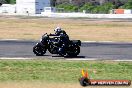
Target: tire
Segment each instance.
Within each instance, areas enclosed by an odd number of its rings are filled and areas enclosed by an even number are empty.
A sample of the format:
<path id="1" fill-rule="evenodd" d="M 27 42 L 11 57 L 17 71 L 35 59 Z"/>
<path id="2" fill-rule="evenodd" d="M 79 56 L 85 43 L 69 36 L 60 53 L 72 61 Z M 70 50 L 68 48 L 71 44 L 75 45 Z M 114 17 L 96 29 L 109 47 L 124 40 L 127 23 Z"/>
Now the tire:
<path id="1" fill-rule="evenodd" d="M 87 78 L 82 77 L 82 79 L 81 77 L 79 81 L 81 86 L 85 87 L 89 85 L 91 83 L 89 83 Z"/>
<path id="2" fill-rule="evenodd" d="M 68 56 L 72 57 L 76 57 L 80 52 L 80 47 L 77 45 L 73 45 L 75 46 L 72 46 L 71 50 L 68 52 L 67 53 Z"/>
<path id="3" fill-rule="evenodd" d="M 38 44 L 34 46 L 33 49 L 34 54 L 36 54 L 36 56 L 43 56 L 46 52 L 47 49 Z"/>

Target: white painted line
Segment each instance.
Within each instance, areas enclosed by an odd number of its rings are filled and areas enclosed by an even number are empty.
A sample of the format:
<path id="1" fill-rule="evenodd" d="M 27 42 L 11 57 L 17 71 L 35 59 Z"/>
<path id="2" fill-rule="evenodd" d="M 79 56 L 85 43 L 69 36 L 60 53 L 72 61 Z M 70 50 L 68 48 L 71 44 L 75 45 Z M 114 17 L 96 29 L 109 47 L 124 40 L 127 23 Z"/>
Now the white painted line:
<path id="1" fill-rule="evenodd" d="M 132 43 L 132 42 L 126 42 L 114 41 L 83 41 L 81 42 L 88 43 L 120 43 L 124 44 L 125 43 Z"/>
<path id="2" fill-rule="evenodd" d="M 132 42 L 123 42 L 111 41 L 80 41 L 83 43 L 123 43 L 121 44 L 128 43 L 132 43 Z M 35 42 L 37 40 L 27 40 L 15 39 L 0 39 L 0 41 L 34 41 Z"/>
<path id="3" fill-rule="evenodd" d="M 126 59 L 122 60 L 115 60 L 111 59 L 113 60 L 109 59 L 105 59 L 93 58 L 94 59 L 88 58 L 83 59 L 85 58 L 78 58 L 76 59 L 66 59 L 64 60 L 75 61 L 111 61 L 122 62 L 126 62 L 124 61 L 128 62 L 132 62 L 132 60 L 129 59 L 125 60 Z"/>
<path id="4" fill-rule="evenodd" d="M 104 59 L 92 58 L 94 59 L 88 58 L 83 59 L 85 58 L 75 58 L 77 59 L 71 58 L 73 59 L 65 59 L 63 60 L 74 61 L 109 61 L 122 62 L 132 62 L 132 60 L 128 59 L 130 60 L 124 60 L 126 59 L 122 60 L 115 60 L 111 59 L 113 60 L 108 59 Z M 17 57 L 1 57 L 0 60 L 31 60 L 35 58 L 31 58 Z M 59 59 L 59 58 L 58 57 L 58 59 Z"/>
<path id="5" fill-rule="evenodd" d="M 123 62 L 132 62 L 132 60 L 114 60 L 112 61 Z"/>
<path id="6" fill-rule="evenodd" d="M 0 39 L 0 40 L 5 41 L 3 40 L 7 41 L 7 40 L 11 41 L 16 40 L 18 41 L 20 39 Z"/>
<path id="7" fill-rule="evenodd" d="M 14 58 L 14 57 L 9 58 L 11 57 L 4 57 L 0 58 L 0 60 L 26 60 L 31 59 L 33 58 L 28 58 L 18 57 Z"/>

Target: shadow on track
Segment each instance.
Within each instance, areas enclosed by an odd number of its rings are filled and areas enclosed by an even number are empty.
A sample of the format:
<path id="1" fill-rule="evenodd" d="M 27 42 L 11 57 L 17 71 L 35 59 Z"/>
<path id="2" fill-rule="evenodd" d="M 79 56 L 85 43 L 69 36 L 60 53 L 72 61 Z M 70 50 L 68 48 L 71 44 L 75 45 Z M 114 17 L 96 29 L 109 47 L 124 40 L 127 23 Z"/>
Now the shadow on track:
<path id="1" fill-rule="evenodd" d="M 66 56 L 63 58 L 85 58 L 85 56 L 74 56 L 76 57 L 72 56 L 74 57 Z M 54 57 L 63 57 L 61 56 L 57 55 L 59 56 L 51 56 Z"/>

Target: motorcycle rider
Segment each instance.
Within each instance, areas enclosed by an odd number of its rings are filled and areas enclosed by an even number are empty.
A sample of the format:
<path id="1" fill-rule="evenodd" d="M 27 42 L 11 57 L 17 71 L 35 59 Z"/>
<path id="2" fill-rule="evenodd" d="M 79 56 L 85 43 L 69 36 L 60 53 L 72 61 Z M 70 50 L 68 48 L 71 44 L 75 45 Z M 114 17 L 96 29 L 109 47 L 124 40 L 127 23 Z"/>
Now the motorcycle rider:
<path id="1" fill-rule="evenodd" d="M 58 27 L 54 29 L 55 33 L 56 34 L 50 34 L 50 36 L 59 36 L 60 37 L 60 41 L 61 45 L 59 48 L 59 52 L 63 54 L 65 54 L 65 49 L 67 46 L 69 41 L 69 37 L 64 30 L 63 30 L 59 27 Z"/>
<path id="2" fill-rule="evenodd" d="M 66 41 L 66 40 L 69 40 L 69 37 L 64 30 L 61 29 L 60 27 L 58 27 L 53 30 L 55 31 L 55 34 L 50 34 L 50 36 L 59 36 L 62 37 L 63 39 L 62 39 L 63 41 L 65 40 Z M 64 38 L 63 37 L 64 37 Z M 63 40 L 64 39 L 64 40 Z"/>

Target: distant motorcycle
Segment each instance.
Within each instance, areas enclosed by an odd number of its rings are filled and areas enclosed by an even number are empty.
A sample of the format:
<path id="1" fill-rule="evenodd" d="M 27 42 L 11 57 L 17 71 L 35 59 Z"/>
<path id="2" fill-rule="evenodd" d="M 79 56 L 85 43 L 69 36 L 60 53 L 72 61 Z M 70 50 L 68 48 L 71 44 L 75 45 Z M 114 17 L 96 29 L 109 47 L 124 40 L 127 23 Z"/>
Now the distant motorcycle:
<path id="1" fill-rule="evenodd" d="M 80 51 L 81 41 L 79 40 L 69 40 L 68 45 L 67 44 L 65 48 L 62 47 L 66 45 L 63 43 L 62 42 L 62 41 L 59 36 L 51 36 L 46 33 L 45 33 L 40 40 L 41 41 L 37 43 L 33 48 L 34 55 L 35 53 L 37 57 L 38 56 L 43 56 L 46 52 L 47 51 L 48 51 L 52 54 L 57 54 L 61 56 L 67 56 L 74 57 L 78 55 L 79 55 Z"/>

